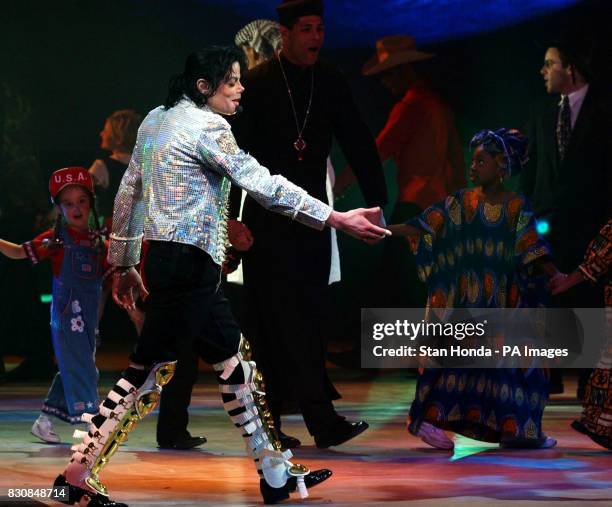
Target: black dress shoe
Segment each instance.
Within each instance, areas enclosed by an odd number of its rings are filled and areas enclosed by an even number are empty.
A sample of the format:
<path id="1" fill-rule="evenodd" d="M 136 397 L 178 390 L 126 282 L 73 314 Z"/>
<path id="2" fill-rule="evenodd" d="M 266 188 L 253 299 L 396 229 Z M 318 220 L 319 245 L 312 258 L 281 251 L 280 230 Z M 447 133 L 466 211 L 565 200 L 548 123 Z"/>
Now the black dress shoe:
<path id="1" fill-rule="evenodd" d="M 332 471 L 328 469 L 319 469 L 321 470 L 312 471 L 304 477 L 305 486 L 309 489 L 323 482 L 332 476 Z M 297 488 L 297 477 L 290 477 L 287 481 L 287 485 L 289 489 L 289 492 L 294 492 Z"/>
<path id="2" fill-rule="evenodd" d="M 128 507 L 126 503 L 115 502 L 103 495 L 91 492 L 75 486 L 67 482 L 63 475 L 59 475 L 54 482 L 53 486 L 55 490 L 55 500 L 68 505 L 76 504 L 80 504 L 83 497 L 88 497 L 89 501 L 86 505 L 89 507 Z M 62 492 L 66 492 L 66 494 L 62 496 Z M 65 488 L 67 488 L 67 493 Z"/>
<path id="3" fill-rule="evenodd" d="M 280 502 L 289 498 L 289 490 L 288 483 L 284 486 L 280 488 L 274 488 L 269 485 L 264 479 L 260 479 L 260 491 L 262 495 L 265 504 L 275 504 Z"/>
<path id="4" fill-rule="evenodd" d="M 158 448 L 163 449 L 186 450 L 192 449 L 201 445 L 207 442 L 206 438 L 202 436 L 193 436 L 189 435 L 189 436 L 178 439 L 172 442 L 158 442 Z"/>
<path id="5" fill-rule="evenodd" d="M 282 448 L 285 449 L 291 449 L 299 447 L 301 445 L 301 441 L 294 437 L 285 434 L 281 431 L 278 431 L 279 440 Z"/>
<path id="6" fill-rule="evenodd" d="M 321 449 L 340 445 L 344 443 L 365 431 L 369 427 L 368 423 L 364 421 L 350 422 L 343 420 L 338 420 L 329 430 L 314 437 L 317 448 Z"/>

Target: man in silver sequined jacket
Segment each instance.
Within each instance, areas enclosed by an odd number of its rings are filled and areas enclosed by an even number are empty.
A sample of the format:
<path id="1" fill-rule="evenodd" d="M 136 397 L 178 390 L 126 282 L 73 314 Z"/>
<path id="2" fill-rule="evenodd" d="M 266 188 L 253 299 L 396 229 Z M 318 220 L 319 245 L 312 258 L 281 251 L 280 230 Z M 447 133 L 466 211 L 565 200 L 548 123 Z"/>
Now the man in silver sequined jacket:
<path id="1" fill-rule="evenodd" d="M 68 486 L 69 496 L 65 503 L 79 503 L 90 507 L 126 505 L 111 500 L 98 474 L 137 423 L 156 407 L 163 386 L 173 377 L 178 340 L 191 340 L 204 361 L 214 365 L 224 406 L 242 436 L 260 477 L 260 489 L 265 503 L 276 503 L 289 497 L 291 491 L 299 490 L 301 497 L 308 496 L 307 489 L 327 479 L 332 473 L 326 469 L 310 472 L 305 466 L 291 463 L 291 451 L 281 449 L 261 392 L 262 379 L 250 357 L 249 345 L 243 338 L 219 287 L 220 269 L 228 239 L 226 212 L 230 182 L 243 188 L 266 208 L 289 216 L 305 225 L 321 229 L 327 224 L 372 244 L 389 233 L 378 225 L 382 215 L 378 208 L 336 212 L 281 176 L 273 176 L 252 157 L 238 149 L 229 125 L 222 116 L 236 113 L 243 89 L 239 76 L 244 54 L 237 48 L 209 47 L 189 55 L 183 73 L 172 80 L 166 105 L 152 110 L 140 126 L 135 150 L 116 197 L 109 260 L 118 270 L 113 283 L 113 299 L 125 309 L 134 305 L 133 291 L 138 290 L 145 299 L 147 318 L 127 368 L 99 408 L 99 414 L 83 418 L 90 430 L 76 435 L 82 438 L 63 474 L 56 477 L 55 486 Z M 143 237 L 150 245 L 142 267 L 147 288 L 134 267 L 140 260 L 140 247 Z"/>

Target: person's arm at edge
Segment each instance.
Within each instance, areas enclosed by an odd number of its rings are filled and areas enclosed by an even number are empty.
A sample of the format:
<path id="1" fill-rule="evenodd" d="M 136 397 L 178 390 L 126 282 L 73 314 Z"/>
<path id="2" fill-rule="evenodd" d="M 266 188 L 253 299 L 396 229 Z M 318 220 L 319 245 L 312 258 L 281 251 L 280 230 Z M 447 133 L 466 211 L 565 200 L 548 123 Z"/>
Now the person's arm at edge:
<path id="1" fill-rule="evenodd" d="M 0 239 L 0 253 L 9 258 L 15 260 L 26 259 L 27 256 L 22 245 L 17 244 L 4 240 Z"/>

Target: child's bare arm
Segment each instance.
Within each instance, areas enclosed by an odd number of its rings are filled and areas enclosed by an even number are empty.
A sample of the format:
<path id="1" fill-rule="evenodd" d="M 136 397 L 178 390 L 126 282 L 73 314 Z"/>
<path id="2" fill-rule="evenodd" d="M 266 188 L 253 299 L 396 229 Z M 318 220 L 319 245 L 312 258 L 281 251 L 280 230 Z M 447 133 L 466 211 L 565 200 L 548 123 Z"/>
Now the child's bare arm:
<path id="1" fill-rule="evenodd" d="M 395 224 L 387 226 L 387 229 L 391 231 L 393 236 L 401 236 L 405 237 L 410 236 L 420 235 L 424 232 L 422 230 L 411 225 L 405 224 Z"/>
<path id="2" fill-rule="evenodd" d="M 544 260 L 546 261 L 539 262 L 538 265 L 538 269 L 542 272 L 551 277 L 555 276 L 559 271 L 556 265 L 550 260 Z"/>
<path id="3" fill-rule="evenodd" d="M 20 245 L 3 240 L 0 239 L 0 252 L 7 257 L 13 259 L 25 259 L 27 256 L 21 245 Z"/>
<path id="4" fill-rule="evenodd" d="M 553 277 L 559 273 L 559 270 L 550 257 L 546 256 L 537 258 L 533 262 L 533 266 L 537 274 L 544 274 L 549 277 Z"/>

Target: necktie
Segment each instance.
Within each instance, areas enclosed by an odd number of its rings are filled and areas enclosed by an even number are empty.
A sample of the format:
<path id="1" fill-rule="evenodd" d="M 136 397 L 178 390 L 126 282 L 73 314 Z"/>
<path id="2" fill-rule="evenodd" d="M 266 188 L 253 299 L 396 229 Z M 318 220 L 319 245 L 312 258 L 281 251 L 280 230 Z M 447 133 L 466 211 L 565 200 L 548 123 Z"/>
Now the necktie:
<path id="1" fill-rule="evenodd" d="M 566 155 L 571 135 L 571 111 L 568 96 L 564 96 L 561 103 L 558 114 L 557 127 L 556 131 L 557 139 L 557 144 L 559 159 L 562 161 Z"/>

